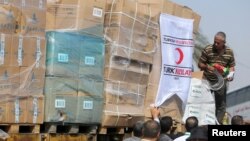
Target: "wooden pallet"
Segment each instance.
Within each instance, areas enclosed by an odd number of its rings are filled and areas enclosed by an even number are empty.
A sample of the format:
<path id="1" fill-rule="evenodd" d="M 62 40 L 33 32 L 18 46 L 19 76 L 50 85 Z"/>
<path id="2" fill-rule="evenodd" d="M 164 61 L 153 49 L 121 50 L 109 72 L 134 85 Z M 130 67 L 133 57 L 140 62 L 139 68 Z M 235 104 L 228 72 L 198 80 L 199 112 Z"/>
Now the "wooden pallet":
<path id="1" fill-rule="evenodd" d="M 73 134 L 80 133 L 95 134 L 97 133 L 98 125 L 90 125 L 75 123 L 44 123 L 42 129 L 41 127 L 41 132 L 46 133 L 75 133 Z"/>
<path id="2" fill-rule="evenodd" d="M 42 125 L 38 124 L 17 124 L 13 123 L 11 124 L 0 124 L 0 129 L 7 133 L 40 133 L 40 126 Z"/>
<path id="3" fill-rule="evenodd" d="M 17 133 L 15 134 L 9 134 L 9 137 L 5 139 L 1 139 L 0 137 L 0 141 L 97 141 L 96 136 L 92 135 L 80 134 L 47 134 L 39 133 L 41 134 L 24 133 Z"/>
<path id="4" fill-rule="evenodd" d="M 44 135 L 37 133 L 39 134 L 27 133 L 15 133 L 13 134 L 9 134 L 9 137 L 5 139 L 0 139 L 0 141 L 47 141 L 49 140 L 45 140 L 47 139 L 42 136 Z"/>
<path id="5" fill-rule="evenodd" d="M 133 129 L 132 128 L 124 127 L 100 127 L 98 130 L 98 134 L 107 134 L 105 135 L 110 134 L 122 134 L 131 133 Z"/>
<path id="6" fill-rule="evenodd" d="M 97 135 L 92 135 L 80 134 L 82 133 L 78 134 L 63 134 L 57 133 L 55 134 L 48 134 L 47 138 L 46 136 L 47 141 L 97 141 L 96 136 Z"/>

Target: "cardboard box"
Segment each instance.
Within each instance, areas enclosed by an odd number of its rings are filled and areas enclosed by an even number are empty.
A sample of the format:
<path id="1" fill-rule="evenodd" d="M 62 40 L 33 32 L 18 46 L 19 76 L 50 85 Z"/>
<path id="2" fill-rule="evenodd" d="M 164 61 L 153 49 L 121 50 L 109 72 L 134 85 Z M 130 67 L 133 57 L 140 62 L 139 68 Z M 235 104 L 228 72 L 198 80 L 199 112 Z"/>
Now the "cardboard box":
<path id="1" fill-rule="evenodd" d="M 113 81 L 121 81 L 139 84 L 146 84 L 148 83 L 148 79 L 150 68 L 150 64 L 142 63 L 144 62 L 139 62 L 120 57 L 111 57 L 109 61 L 108 57 L 107 56 L 105 71 L 105 79 Z"/>
<path id="2" fill-rule="evenodd" d="M 0 92 L 1 96 L 3 94 L 8 94 L 17 95 L 19 94 L 20 80 L 19 68 L 17 67 L 0 67 Z"/>
<path id="3" fill-rule="evenodd" d="M 57 77 L 45 77 L 45 84 L 44 91 L 45 95 L 53 95 L 57 94 L 64 95 L 77 95 L 78 80 L 73 78 Z"/>
<path id="4" fill-rule="evenodd" d="M 130 83 L 113 81 L 105 81 L 105 103 L 108 104 L 128 105 L 139 106 L 137 105 L 141 106 L 145 104 L 144 103 L 147 87 L 146 85 L 142 85 Z"/>
<path id="5" fill-rule="evenodd" d="M 45 94 L 45 110 L 44 121 L 47 122 L 65 122 L 74 123 L 76 122 L 77 104 L 78 99 L 77 95 L 56 94 L 55 94 Z"/>
<path id="6" fill-rule="evenodd" d="M 144 120 L 144 114 L 143 112 L 144 106 L 140 106 L 124 105 L 109 104 L 105 104 L 104 107 L 104 113 L 102 119 L 102 126 L 105 127 L 133 127 L 133 126 L 136 122 L 140 120 Z"/>
<path id="7" fill-rule="evenodd" d="M 48 21 L 46 27 L 47 30 L 54 30 L 59 29 L 72 30 L 77 32 L 81 32 L 94 35 L 103 37 L 103 29 L 104 11 L 106 0 L 94 0 L 96 1 L 88 0 L 83 1 L 81 0 L 59 0 L 61 1 L 57 1 L 48 3 L 47 8 L 47 20 L 45 21 Z"/>
<path id="8" fill-rule="evenodd" d="M 196 78 L 202 80 L 203 76 L 203 73 L 205 72 L 201 71 L 195 71 L 197 72 L 192 72 L 191 76 L 193 77 L 191 78 Z"/>
<path id="9" fill-rule="evenodd" d="M 80 6 L 83 6 L 82 8 L 80 7 L 78 10 L 79 14 L 77 26 L 80 30 L 80 32 L 81 32 L 98 36 L 103 37 L 103 30 L 104 16 L 105 10 L 106 0 L 90 0 L 84 1 L 80 0 Z"/>
<path id="10" fill-rule="evenodd" d="M 111 15 L 108 16 L 120 16 L 117 13 L 121 12 L 128 17 L 129 17 L 133 18 L 142 23 L 147 25 L 151 25 L 159 22 L 159 15 L 161 11 L 160 12 L 162 5 L 162 0 L 156 0 L 158 1 L 152 0 L 129 0 L 131 1 L 123 0 L 118 0 L 114 1 L 110 0 L 107 0 L 106 13 Z M 117 19 L 119 18 L 114 18 Z"/>
<path id="11" fill-rule="evenodd" d="M 77 0 L 71 1 L 76 3 L 71 4 L 58 4 L 54 3 L 52 4 L 48 3 L 47 7 L 46 18 L 46 30 L 64 29 L 76 29 L 77 11 Z"/>
<path id="12" fill-rule="evenodd" d="M 164 0 L 162 11 L 162 13 L 165 13 L 173 15 L 184 18 L 193 19 L 194 19 L 194 23 L 193 32 L 196 33 L 197 33 L 199 29 L 199 25 L 201 17 L 200 15 L 199 15 L 191 9 L 189 7 L 177 4 L 169 0 L 165 1 Z"/>
<path id="13" fill-rule="evenodd" d="M 0 66 L 10 66 L 11 54 L 11 48 L 12 38 L 11 34 L 1 34 L 0 51 L 1 52 L 0 57 Z"/>
<path id="14" fill-rule="evenodd" d="M 129 28 L 127 28 L 119 26 L 120 27 L 108 27 L 105 33 L 106 35 L 107 36 L 112 39 L 112 41 L 116 43 L 117 44 L 119 44 L 120 48 L 127 48 L 135 51 L 139 53 L 139 52 L 144 53 L 149 53 L 153 54 L 156 47 L 154 44 L 154 39 L 151 38 L 146 35 L 145 34 L 146 27 L 144 28 L 142 32 L 138 32 L 134 31 Z M 139 26 L 142 28 L 143 26 L 144 25 Z M 145 60 L 141 60 L 142 62 Z"/>
<path id="15" fill-rule="evenodd" d="M 159 17 L 161 10 L 161 5 L 162 1 L 155 1 L 151 0 L 147 1 L 143 0 L 136 1 L 134 0 L 128 1 L 124 0 L 120 0 L 114 1 L 108 0 L 107 5 L 105 19 L 105 34 L 110 40 L 110 44 L 107 48 L 112 51 L 112 55 L 118 56 L 147 63 L 152 64 L 154 51 L 156 47 L 154 44 L 155 43 L 154 39 L 158 38 L 159 23 L 158 25 Z"/>
<path id="16" fill-rule="evenodd" d="M 43 92 L 44 88 L 45 74 L 45 69 L 43 68 L 38 69 L 29 67 L 21 67 L 20 70 L 20 83 L 21 87 L 20 88 L 19 95 L 25 95 L 30 96 L 41 95 L 45 92 Z"/>
<path id="17" fill-rule="evenodd" d="M 125 47 L 123 47 L 118 44 L 107 44 L 106 47 L 106 52 L 112 55 L 112 56 L 116 56 L 126 58 L 132 60 L 139 61 L 137 62 L 142 62 L 150 64 L 152 64 L 153 60 L 153 53 L 145 53 L 138 51 L 136 51 L 132 49 Z"/>
<path id="18" fill-rule="evenodd" d="M 80 54 L 81 46 L 84 45 L 84 37 L 76 34 L 65 32 L 47 32 L 47 43 L 46 64 L 46 75 L 49 76 L 56 76 L 71 77 L 75 77 L 75 78 L 79 77 L 79 72 Z"/>
<path id="19" fill-rule="evenodd" d="M 45 36 L 46 18 L 46 13 L 45 9 L 39 9 L 36 7 L 22 7 L 22 14 L 21 29 L 21 34 L 27 36 L 34 36 L 43 37 Z"/>
<path id="20" fill-rule="evenodd" d="M 27 116 L 26 112 L 27 102 L 27 97 L 22 97 L 21 95 L 21 97 L 17 95 L 13 95 L 9 96 L 9 97 L 7 101 L 6 101 L 8 105 L 8 111 L 7 109 L 8 115 L 7 123 L 26 123 Z"/>
<path id="21" fill-rule="evenodd" d="M 11 55 L 11 61 L 10 66 L 22 66 L 26 67 L 30 66 L 35 65 L 35 67 L 42 66 L 44 66 L 45 62 L 44 58 L 46 53 L 45 52 L 45 40 L 44 38 L 40 38 L 25 36 L 21 36 L 21 35 L 19 36 L 12 36 Z M 35 64 L 36 63 L 38 64 Z"/>
<path id="22" fill-rule="evenodd" d="M 105 52 L 104 39 L 99 37 L 89 36 L 85 34 L 86 35 L 82 35 L 83 41 L 80 46 L 80 56 L 79 73 L 79 77 L 81 78 L 86 77 L 94 79 L 99 81 L 104 79 L 104 70 Z"/>
<path id="23" fill-rule="evenodd" d="M 144 36 L 148 38 L 155 38 L 156 35 L 159 28 L 159 26 L 158 22 L 151 21 L 151 19 L 145 19 L 145 17 L 148 18 L 150 18 L 150 16 L 146 16 L 142 18 L 139 18 L 134 15 L 127 15 L 127 13 L 117 12 L 118 13 L 114 13 L 110 12 L 107 12 L 105 16 L 105 20 L 104 24 L 105 28 L 105 34 L 107 34 L 106 31 L 106 29 L 112 28 L 116 28 L 118 27 L 125 31 L 122 32 L 126 32 L 127 36 L 131 37 L 131 41 L 132 40 L 134 39 L 132 37 L 137 35 Z"/>
<path id="24" fill-rule="evenodd" d="M 78 96 L 78 99 L 76 121 L 77 123 L 94 124 L 100 124 L 101 122 L 103 111 L 103 98 L 101 97 L 91 96 L 85 95 L 87 96 Z"/>
<path id="25" fill-rule="evenodd" d="M 104 80 L 100 80 L 87 77 L 82 77 L 78 79 L 78 96 L 91 96 L 103 98 L 104 96 L 103 97 L 104 91 Z"/>
<path id="26" fill-rule="evenodd" d="M 20 27 L 21 23 L 22 16 L 21 18 L 22 13 L 20 8 L 13 6 L 9 4 L 0 4 L 0 13 L 3 13 L 0 16 L 0 32 L 6 34 L 11 34 L 20 33 L 20 30 L 18 30 L 18 27 Z"/>

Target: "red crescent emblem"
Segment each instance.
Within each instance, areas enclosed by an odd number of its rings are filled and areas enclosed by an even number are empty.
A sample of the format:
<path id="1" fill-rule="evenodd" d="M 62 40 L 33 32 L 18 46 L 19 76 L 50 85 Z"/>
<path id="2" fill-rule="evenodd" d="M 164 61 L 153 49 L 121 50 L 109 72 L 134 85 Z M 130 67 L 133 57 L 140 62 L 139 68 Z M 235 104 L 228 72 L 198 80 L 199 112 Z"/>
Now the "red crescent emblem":
<path id="1" fill-rule="evenodd" d="M 183 60 L 184 55 L 181 49 L 179 48 L 174 49 L 177 50 L 179 54 L 179 58 L 176 62 L 176 64 L 180 64 Z"/>

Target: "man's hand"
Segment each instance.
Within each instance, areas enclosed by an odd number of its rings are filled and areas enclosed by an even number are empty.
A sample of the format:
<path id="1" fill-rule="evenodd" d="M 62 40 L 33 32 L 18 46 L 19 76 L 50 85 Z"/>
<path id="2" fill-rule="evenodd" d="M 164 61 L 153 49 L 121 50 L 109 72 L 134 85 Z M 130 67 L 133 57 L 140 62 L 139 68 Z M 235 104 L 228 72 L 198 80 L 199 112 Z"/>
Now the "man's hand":
<path id="1" fill-rule="evenodd" d="M 234 77 L 234 73 L 236 73 L 234 71 L 230 71 L 228 75 L 227 74 L 227 79 L 228 81 L 232 81 Z"/>
<path id="2" fill-rule="evenodd" d="M 215 69 L 213 66 L 207 65 L 207 70 L 212 71 L 216 70 Z"/>
<path id="3" fill-rule="evenodd" d="M 159 120 L 160 112 L 160 110 L 156 107 L 154 107 L 150 109 L 152 117 L 154 120 Z"/>

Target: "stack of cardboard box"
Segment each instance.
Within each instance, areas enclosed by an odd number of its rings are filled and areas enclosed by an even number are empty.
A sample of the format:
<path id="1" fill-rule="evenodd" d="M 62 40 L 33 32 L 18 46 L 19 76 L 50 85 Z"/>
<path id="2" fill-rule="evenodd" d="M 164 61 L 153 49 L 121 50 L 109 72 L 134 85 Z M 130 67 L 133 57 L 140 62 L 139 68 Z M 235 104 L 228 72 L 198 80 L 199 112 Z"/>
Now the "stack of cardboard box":
<path id="1" fill-rule="evenodd" d="M 159 31 L 159 17 L 161 13 L 166 13 L 177 16 L 187 18 L 194 19 L 194 34 L 198 31 L 200 16 L 187 7 L 179 5 L 170 1 L 166 0 L 108 0 L 105 15 L 105 36 L 107 40 L 106 49 L 105 76 L 106 83 L 105 88 L 105 105 L 103 123 L 104 126 L 132 126 L 135 121 L 144 119 L 144 117 L 151 118 L 150 110 L 150 105 L 154 104 L 157 93 L 160 76 L 161 68 L 160 32 Z M 169 115 L 180 122 L 182 115 L 181 101 L 176 95 L 160 106 L 162 116 Z M 132 91 L 136 89 L 138 91 Z"/>
<path id="2" fill-rule="evenodd" d="M 1 102 L 0 107 L 2 112 L 0 113 L 1 117 L 0 122 L 3 123 L 42 123 L 44 114 L 44 97 L 43 93 L 45 70 L 45 58 L 46 54 L 45 41 L 45 15 L 46 3 L 42 0 L 32 1 L 34 0 L 24 0 L 20 1 L 14 0 L 16 1 L 0 1 L 0 10 L 1 14 L 0 19 L 0 31 L 1 35 L 0 50 L 0 72 Z"/>
<path id="3" fill-rule="evenodd" d="M 106 49 L 105 74 L 105 105 L 102 126 L 126 126 L 131 127 L 137 120 L 144 120 L 144 103 L 147 87 L 150 70 L 153 62 L 153 57 L 155 52 L 157 35 L 159 28 L 158 22 L 162 1 L 160 0 L 154 1 L 156 0 L 108 0 L 105 15 L 105 36 L 107 40 Z"/>
<path id="4" fill-rule="evenodd" d="M 104 57 L 105 51 L 103 30 L 104 14 L 103 14 L 106 2 L 102 0 L 93 1 L 91 0 L 67 0 L 53 1 L 53 0 L 48 3 L 46 28 L 47 45 L 46 68 L 45 93 L 46 100 L 45 115 L 45 122 L 53 122 L 62 121 L 72 123 L 79 123 L 92 124 L 96 123 L 100 124 L 102 115 L 103 105 L 103 92 L 104 82 L 103 78 L 104 64 Z"/>

